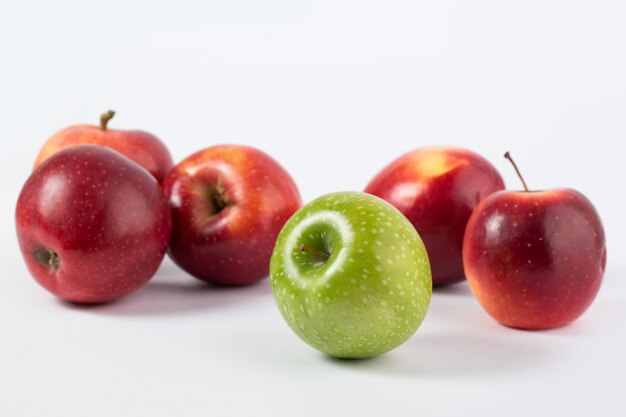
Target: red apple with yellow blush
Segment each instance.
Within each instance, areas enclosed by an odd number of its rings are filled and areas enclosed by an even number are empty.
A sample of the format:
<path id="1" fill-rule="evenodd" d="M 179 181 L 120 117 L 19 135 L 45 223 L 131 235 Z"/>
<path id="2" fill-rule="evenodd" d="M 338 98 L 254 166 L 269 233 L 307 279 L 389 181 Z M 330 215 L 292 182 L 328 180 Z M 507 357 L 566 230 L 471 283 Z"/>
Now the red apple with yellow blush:
<path id="1" fill-rule="evenodd" d="M 141 130 L 126 131 L 109 129 L 108 124 L 116 112 L 110 110 L 102 115 L 99 126 L 87 125 L 78 125 L 69 127 L 60 131 L 47 140 L 39 154 L 34 165 L 35 169 L 44 161 L 59 151 L 76 145 L 87 144 L 99 145 L 110 148 L 118 152 L 137 163 L 153 175 L 157 180 L 161 184 L 173 165 L 173 161 L 167 148 L 158 138 L 151 134 Z"/>
<path id="2" fill-rule="evenodd" d="M 466 276 L 472 291 L 484 309 L 496 320 L 506 326 L 523 329 L 547 329 L 565 325 L 580 317 L 592 303 L 601 285 L 606 264 L 605 234 L 599 215 L 590 201 L 577 190 L 561 188 L 544 191 L 529 191 L 508 152 L 504 155 L 512 162 L 524 186 L 524 191 L 502 191 L 489 196 L 476 207 L 469 221 L 465 234 L 463 252 Z"/>
<path id="3" fill-rule="evenodd" d="M 284 168 L 268 155 L 255 148 L 236 145 L 219 145 L 204 149 L 188 157 L 173 168 L 166 178 L 164 189 L 169 199 L 172 214 L 173 230 L 169 248 L 169 255 L 179 266 L 192 275 L 207 282 L 224 285 L 244 285 L 254 283 L 268 275 L 270 258 L 279 232 L 284 224 L 301 205 L 300 195 L 294 182 Z"/>
<path id="4" fill-rule="evenodd" d="M 462 245 L 466 224 L 474 208 L 481 200 L 494 192 L 504 188 L 503 180 L 495 168 L 480 155 L 465 149 L 450 147 L 423 147 L 410 152 L 395 160 L 381 171 L 365 188 L 365 192 L 381 197 L 399 209 L 415 227 L 424 242 L 431 262 L 433 285 L 440 286 L 455 283 L 464 280 L 464 274 L 462 258 Z"/>

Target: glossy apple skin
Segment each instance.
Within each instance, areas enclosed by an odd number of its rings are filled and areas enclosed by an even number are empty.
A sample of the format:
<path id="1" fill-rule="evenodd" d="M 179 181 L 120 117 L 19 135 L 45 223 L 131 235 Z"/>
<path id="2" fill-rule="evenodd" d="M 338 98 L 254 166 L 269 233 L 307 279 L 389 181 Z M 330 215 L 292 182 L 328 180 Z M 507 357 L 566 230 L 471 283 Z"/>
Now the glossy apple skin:
<path id="1" fill-rule="evenodd" d="M 172 157 L 165 145 L 155 136 L 146 132 L 137 130 L 127 131 L 108 129 L 104 130 L 97 126 L 87 125 L 77 125 L 62 130 L 49 138 L 42 148 L 34 165 L 35 170 L 43 161 L 61 150 L 81 144 L 90 144 L 108 147 L 118 152 L 142 166 L 155 177 L 161 185 L 165 177 L 173 165 Z"/>
<path id="2" fill-rule="evenodd" d="M 30 273 L 46 289 L 63 300 L 80 303 L 100 303 L 115 300 L 143 286 L 156 272 L 165 254 L 171 229 L 170 213 L 165 196 L 156 180 L 140 166 L 112 150 L 94 145 L 81 145 L 58 152 L 35 170 L 25 184 L 18 199 L 16 210 L 16 227 L 20 248 Z M 36 255 L 39 250 L 52 250 L 60 257 L 60 264 L 56 267 L 39 262 Z"/>
<path id="3" fill-rule="evenodd" d="M 174 167 L 167 177 L 164 186 L 172 210 L 173 230 L 168 254 L 179 266 L 192 275 L 207 282 L 224 285 L 245 285 L 253 283 L 267 276 L 269 271 L 269 261 L 278 233 L 286 221 L 301 205 L 300 193 L 290 175 L 273 159 L 261 151 L 251 147 L 236 145 L 217 145 L 200 151 L 190 156 Z M 217 187 L 221 187 L 227 206 L 220 210 L 212 199 Z"/>
<path id="4" fill-rule="evenodd" d="M 504 188 L 503 180 L 495 168 L 486 160 L 476 153 L 461 148 L 443 147 L 423 147 L 410 152 L 402 156 L 383 169 L 365 188 L 365 192 L 381 197 L 399 209 L 409 220 L 420 234 L 428 251 L 435 286 L 447 285 L 464 280 L 462 253 L 463 238 L 467 222 L 475 206 L 485 197 Z"/>
<path id="5" fill-rule="evenodd" d="M 580 317 L 593 301 L 601 285 L 606 263 L 605 234 L 598 214 L 589 200 L 579 192 L 571 189 L 555 189 L 541 192 L 522 192 L 504 191 L 493 194 L 478 205 L 468 223 L 464 241 L 464 260 L 467 279 L 474 294 L 482 306 L 492 317 L 505 326 L 523 329 L 547 329 L 565 325 Z"/>
<path id="6" fill-rule="evenodd" d="M 309 345 L 333 357 L 346 358 L 367 358 L 384 353 L 400 345 L 415 333 L 427 312 L 432 290 L 432 283 L 428 257 L 425 247 L 415 229 L 399 211 L 383 200 L 367 194 L 354 192 L 343 192 L 325 195 L 304 206 L 286 223 L 279 236 L 271 260 L 270 277 L 273 294 L 280 312 L 292 330 Z M 301 250 L 302 243 L 330 255 L 325 261 Z"/>

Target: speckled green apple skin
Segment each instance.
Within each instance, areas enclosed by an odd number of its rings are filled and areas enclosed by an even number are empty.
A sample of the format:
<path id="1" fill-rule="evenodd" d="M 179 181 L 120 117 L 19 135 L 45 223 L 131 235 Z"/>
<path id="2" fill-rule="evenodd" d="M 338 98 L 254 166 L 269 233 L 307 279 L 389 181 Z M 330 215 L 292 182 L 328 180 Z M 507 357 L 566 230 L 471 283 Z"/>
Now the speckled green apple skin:
<path id="1" fill-rule="evenodd" d="M 398 210 L 380 198 L 359 192 L 341 192 L 322 196 L 303 207 L 288 220 L 278 237 L 270 263 L 270 279 L 275 301 L 283 317 L 294 332 L 309 345 L 331 356 L 341 358 L 368 358 L 384 353 L 400 345 L 413 335 L 423 320 L 428 308 L 432 291 L 431 271 L 426 250 L 414 227 Z M 301 250 L 303 244 L 331 255 L 324 263 L 320 258 Z"/>

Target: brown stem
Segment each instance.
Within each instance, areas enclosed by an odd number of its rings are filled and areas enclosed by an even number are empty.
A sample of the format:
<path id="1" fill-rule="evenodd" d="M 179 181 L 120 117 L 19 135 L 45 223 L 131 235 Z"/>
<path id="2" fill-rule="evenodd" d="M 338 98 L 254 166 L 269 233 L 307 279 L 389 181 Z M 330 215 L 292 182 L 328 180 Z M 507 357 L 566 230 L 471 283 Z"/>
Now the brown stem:
<path id="1" fill-rule="evenodd" d="M 223 209 L 228 205 L 228 200 L 224 189 L 219 183 L 216 187 L 215 192 L 213 196 L 213 200 L 219 211 Z"/>
<path id="2" fill-rule="evenodd" d="M 100 118 L 100 129 L 102 130 L 106 130 L 108 122 L 114 117 L 115 113 L 116 112 L 112 110 L 108 110 L 107 112 L 102 114 Z"/>
<path id="3" fill-rule="evenodd" d="M 223 209 L 228 205 L 226 197 L 223 193 L 216 193 L 214 197 L 214 201 L 219 211 Z"/>
<path id="4" fill-rule="evenodd" d="M 507 151 L 504 155 L 504 157 L 510 161 L 514 168 L 523 185 L 526 192 L 530 191 L 529 190 L 525 181 L 518 168 L 516 164 L 512 158 L 509 152 Z"/>
<path id="5" fill-rule="evenodd" d="M 308 253 L 316 257 L 322 261 L 326 261 L 330 256 L 331 255 L 327 253 L 316 249 L 304 243 L 300 245 L 300 251 Z"/>

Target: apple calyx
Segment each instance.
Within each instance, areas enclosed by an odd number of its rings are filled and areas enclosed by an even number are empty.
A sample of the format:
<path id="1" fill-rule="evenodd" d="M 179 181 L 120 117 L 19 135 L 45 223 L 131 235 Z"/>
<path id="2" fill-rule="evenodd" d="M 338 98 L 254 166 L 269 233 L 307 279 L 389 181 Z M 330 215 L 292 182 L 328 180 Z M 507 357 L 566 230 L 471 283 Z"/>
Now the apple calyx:
<path id="1" fill-rule="evenodd" d="M 60 258 L 58 254 L 54 251 L 47 249 L 43 248 L 38 250 L 34 253 L 35 259 L 43 265 L 49 267 L 56 268 L 60 266 Z"/>
<path id="2" fill-rule="evenodd" d="M 521 181 L 526 192 L 529 192 L 527 185 L 516 164 L 512 158 L 509 151 L 507 151 L 504 155 L 504 157 L 510 161 L 514 168 L 517 174 Z"/>
<path id="3" fill-rule="evenodd" d="M 100 129 L 102 130 L 106 130 L 107 128 L 108 122 L 114 117 L 115 113 L 116 112 L 112 110 L 108 110 L 107 112 L 102 114 L 100 118 Z"/>
<path id="4" fill-rule="evenodd" d="M 321 262 L 325 262 L 330 258 L 330 254 L 326 253 L 328 252 L 321 251 L 310 246 L 306 244 L 302 243 L 300 246 L 300 250 L 301 252 L 305 252 L 315 257 Z"/>
<path id="5" fill-rule="evenodd" d="M 215 190 L 212 196 L 212 201 L 216 207 L 218 212 L 222 211 L 223 209 L 227 207 L 229 202 L 224 189 L 221 185 L 218 184 L 215 188 Z"/>

